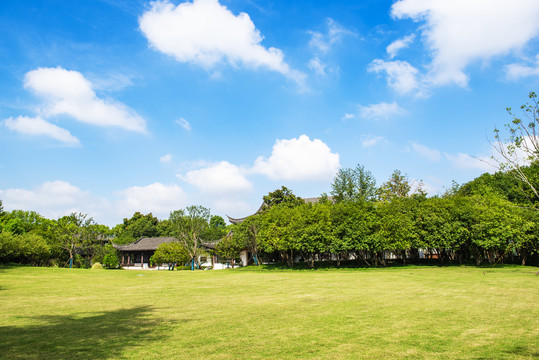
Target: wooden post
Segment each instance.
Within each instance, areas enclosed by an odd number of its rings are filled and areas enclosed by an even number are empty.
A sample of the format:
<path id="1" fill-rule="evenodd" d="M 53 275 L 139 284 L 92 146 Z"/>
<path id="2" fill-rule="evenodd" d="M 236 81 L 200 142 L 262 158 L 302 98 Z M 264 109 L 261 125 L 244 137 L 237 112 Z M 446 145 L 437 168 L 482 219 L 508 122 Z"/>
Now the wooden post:
<path id="1" fill-rule="evenodd" d="M 145 253 L 141 252 L 141 268 L 143 268 L 144 260 L 144 254 Z"/>

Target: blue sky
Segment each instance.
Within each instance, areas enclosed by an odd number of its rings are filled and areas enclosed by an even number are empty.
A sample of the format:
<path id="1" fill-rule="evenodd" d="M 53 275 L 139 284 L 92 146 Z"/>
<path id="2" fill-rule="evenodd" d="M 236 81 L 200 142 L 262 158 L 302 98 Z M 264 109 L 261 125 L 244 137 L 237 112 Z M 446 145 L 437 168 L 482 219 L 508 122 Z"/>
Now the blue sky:
<path id="1" fill-rule="evenodd" d="M 196 203 L 210 208 L 214 214 L 242 217 L 258 209 L 263 195 L 285 184 L 302 198 L 330 192 L 332 179 L 338 169 L 363 164 L 381 184 L 398 168 L 414 182 L 422 181 L 431 195 L 441 192 L 454 180 L 461 183 L 494 169 L 481 160 L 493 155 L 488 141 L 493 129 L 511 120 L 504 108 L 518 108 L 539 85 L 539 4 L 536 0 L 380 1 L 307 1 L 207 0 L 154 2 L 121 0 L 53 1 L 5 1 L 0 2 L 0 196 L 6 209 L 34 210 L 52 219 L 75 211 L 86 212 L 101 224 L 114 225 L 139 210 L 166 219 L 170 211 Z"/>

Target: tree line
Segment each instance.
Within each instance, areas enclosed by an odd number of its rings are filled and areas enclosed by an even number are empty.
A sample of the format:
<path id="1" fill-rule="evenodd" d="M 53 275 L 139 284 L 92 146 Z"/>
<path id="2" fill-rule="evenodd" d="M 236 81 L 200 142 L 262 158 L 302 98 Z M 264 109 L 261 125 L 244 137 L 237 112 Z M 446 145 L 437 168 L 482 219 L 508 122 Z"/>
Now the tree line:
<path id="1" fill-rule="evenodd" d="M 201 243 L 215 242 L 215 254 L 232 263 L 242 250 L 248 250 L 255 265 L 263 261 L 281 261 L 293 267 L 295 261 L 303 261 L 314 268 L 316 261 L 333 261 L 337 267 L 344 261 L 352 260 L 363 266 L 385 266 L 388 261 L 417 262 L 420 258 L 433 259 L 441 263 L 451 262 L 480 264 L 484 263 L 517 262 L 522 264 L 537 263 L 539 224 L 538 200 L 530 189 L 506 172 L 487 173 L 461 186 L 455 184 L 442 195 L 428 197 L 419 183 L 414 190 L 407 177 L 397 170 L 379 188 L 372 174 L 361 165 L 354 168 L 341 169 L 335 176 L 329 195 L 324 194 L 315 202 L 307 203 L 284 186 L 264 196 L 262 210 L 239 224 L 226 226 L 225 221 L 202 206 L 193 206 L 171 212 L 168 219 L 160 220 L 151 214 L 136 213 L 112 228 L 99 224 L 84 214 L 71 214 L 55 220 L 47 219 L 35 212 L 22 210 L 4 211 L 0 203 L 0 261 L 37 265 L 89 267 L 97 261 L 108 267 L 118 267 L 117 252 L 109 243 L 124 244 L 133 242 L 141 237 L 171 236 L 177 238 L 177 244 L 161 246 L 151 259 L 155 263 L 184 263 L 190 260 L 193 267 L 198 266 L 198 258 L 206 253 Z M 533 164 L 522 169 L 533 182 L 539 180 L 539 164 Z"/>

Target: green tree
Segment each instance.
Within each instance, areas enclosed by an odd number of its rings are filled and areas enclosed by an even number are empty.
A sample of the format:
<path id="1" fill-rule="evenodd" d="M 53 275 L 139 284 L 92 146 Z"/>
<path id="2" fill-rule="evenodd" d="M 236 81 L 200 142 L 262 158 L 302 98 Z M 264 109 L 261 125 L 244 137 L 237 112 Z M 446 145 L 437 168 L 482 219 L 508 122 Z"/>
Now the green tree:
<path id="1" fill-rule="evenodd" d="M 115 243 L 120 244 L 125 244 L 133 242 L 143 237 L 153 237 L 160 236 L 159 220 L 150 213 L 145 215 L 136 211 L 130 219 L 124 218 L 123 223 L 114 227 L 113 231 L 116 236 Z"/>
<path id="2" fill-rule="evenodd" d="M 263 197 L 264 207 L 267 208 L 277 205 L 292 207 L 300 205 L 304 203 L 303 199 L 293 194 L 291 190 L 284 186 L 280 187 L 282 188 L 269 193 Z"/>
<path id="3" fill-rule="evenodd" d="M 263 247 L 259 233 L 262 226 L 263 215 L 257 214 L 247 218 L 240 224 L 233 226 L 232 235 L 242 248 L 248 250 L 252 255 L 255 265 L 260 265 L 260 260 L 261 248 Z"/>
<path id="4" fill-rule="evenodd" d="M 237 241 L 237 237 L 231 235 L 227 235 L 219 241 L 216 247 L 216 253 L 232 265 L 232 268 L 234 268 L 236 259 L 239 257 L 241 251 L 243 250 L 241 244 Z"/>
<path id="5" fill-rule="evenodd" d="M 49 245 L 47 243 L 41 236 L 33 233 L 13 234 L 7 231 L 0 232 L 0 263 L 12 262 L 16 263 L 36 265 L 42 265 L 46 264 L 51 254 Z"/>
<path id="6" fill-rule="evenodd" d="M 359 260 L 368 265 L 371 265 L 368 258 L 372 258 L 376 249 L 373 246 L 373 237 L 375 221 L 376 217 L 374 212 L 375 210 L 374 204 L 369 202 L 340 202 L 331 207 L 331 222 L 333 234 L 332 241 L 330 248 L 332 253 L 337 254 L 353 254 Z"/>
<path id="7" fill-rule="evenodd" d="M 104 256 L 102 264 L 105 268 L 111 269 L 115 269 L 118 268 L 119 264 L 119 259 L 117 254 L 115 253 L 109 253 Z"/>
<path id="8" fill-rule="evenodd" d="M 95 233 L 91 230 L 91 226 L 95 224 L 92 218 L 87 216 L 86 214 L 78 213 L 73 213 L 58 219 L 56 231 L 59 244 L 62 248 L 68 252 L 69 256 L 69 267 L 73 268 L 73 262 L 76 250 L 94 240 Z"/>
<path id="9" fill-rule="evenodd" d="M 153 265 L 168 264 L 169 270 L 173 270 L 179 264 L 184 264 L 191 258 L 187 251 L 185 247 L 181 244 L 177 242 L 170 242 L 161 244 L 150 258 L 150 263 Z"/>
<path id="10" fill-rule="evenodd" d="M 416 203 L 414 199 L 410 198 L 406 198 L 394 197 L 391 202 L 385 202 L 380 204 L 381 216 L 380 222 L 379 235 L 384 239 L 385 249 L 396 255 L 404 262 L 406 263 L 407 251 L 417 247 L 418 234 L 416 230 L 415 215 L 415 210 L 414 206 Z"/>
<path id="11" fill-rule="evenodd" d="M 210 210 L 201 206 L 190 206 L 183 210 L 177 210 L 170 213 L 169 221 L 171 222 L 173 230 L 173 234 L 185 248 L 192 263 L 192 269 L 193 271 L 196 263 L 198 267 L 198 256 L 202 253 L 201 246 L 203 234 L 206 232 L 209 225 L 208 223 L 210 216 Z"/>
<path id="12" fill-rule="evenodd" d="M 328 203 L 316 203 L 312 204 L 303 204 L 293 209 L 292 221 L 290 225 L 292 234 L 292 238 L 294 241 L 293 246 L 294 250 L 300 252 L 303 257 L 309 261 L 311 269 L 314 266 L 316 255 L 328 252 L 331 244 L 333 235 L 332 231 L 331 216 L 330 210 L 332 205 Z M 338 262 L 340 266 L 340 258 L 338 255 Z"/>
<path id="13" fill-rule="evenodd" d="M 370 201 L 375 199 L 376 195 L 376 181 L 372 173 L 364 168 L 364 166 L 358 164 L 355 169 L 349 168 L 344 168 L 339 170 L 333 181 L 331 194 L 336 202 L 347 201 Z"/>
<path id="14" fill-rule="evenodd" d="M 224 220 L 221 216 L 215 215 L 211 216 L 209 225 L 204 235 L 203 236 L 205 241 L 212 242 L 218 241 L 224 237 L 227 233 L 227 229 L 226 224 Z"/>
<path id="15" fill-rule="evenodd" d="M 408 178 L 406 175 L 401 174 L 400 170 L 395 170 L 388 181 L 382 184 L 382 185 L 378 190 L 378 195 L 381 201 L 390 201 L 396 198 L 403 198 L 409 196 L 411 188 Z"/>
<path id="16" fill-rule="evenodd" d="M 269 253 L 278 252 L 282 260 L 287 262 L 288 267 L 293 265 L 294 252 L 297 248 L 291 225 L 294 217 L 294 208 L 286 206 L 274 206 L 267 209 L 260 217 L 261 225 L 258 235 L 261 243 L 262 251 Z"/>

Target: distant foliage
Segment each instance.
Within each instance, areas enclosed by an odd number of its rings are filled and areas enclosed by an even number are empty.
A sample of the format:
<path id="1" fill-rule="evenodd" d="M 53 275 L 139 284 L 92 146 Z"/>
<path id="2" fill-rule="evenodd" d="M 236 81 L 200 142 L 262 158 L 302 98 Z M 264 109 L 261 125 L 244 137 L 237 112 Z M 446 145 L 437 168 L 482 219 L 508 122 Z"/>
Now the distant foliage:
<path id="1" fill-rule="evenodd" d="M 163 231 L 159 224 L 159 220 L 150 213 L 145 215 L 136 211 L 130 219 L 124 218 L 123 223 L 114 227 L 113 231 L 116 236 L 115 243 L 120 244 L 125 244 L 133 242 L 143 237 L 151 237 L 162 236 Z"/>
<path id="2" fill-rule="evenodd" d="M 336 202 L 349 201 L 370 201 L 375 200 L 377 191 L 375 179 L 371 172 L 365 169 L 364 166 L 358 164 L 355 169 L 349 168 L 343 168 L 338 171 L 333 181 L 331 194 Z"/>
<path id="3" fill-rule="evenodd" d="M 303 199 L 293 194 L 291 190 L 284 186 L 280 187 L 282 188 L 269 193 L 263 197 L 264 208 L 269 208 L 276 205 L 286 206 L 287 207 L 292 207 L 300 205 L 304 203 Z"/>

